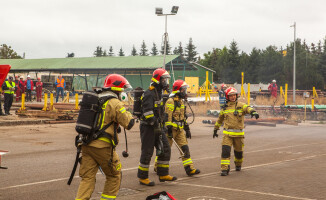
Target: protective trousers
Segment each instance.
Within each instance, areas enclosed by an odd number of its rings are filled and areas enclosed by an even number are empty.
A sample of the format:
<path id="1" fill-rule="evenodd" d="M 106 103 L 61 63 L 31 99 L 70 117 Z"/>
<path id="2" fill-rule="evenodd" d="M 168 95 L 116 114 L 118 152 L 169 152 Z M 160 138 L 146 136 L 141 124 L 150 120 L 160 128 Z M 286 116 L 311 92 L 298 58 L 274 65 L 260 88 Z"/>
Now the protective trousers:
<path id="1" fill-rule="evenodd" d="M 115 199 L 119 191 L 121 182 L 121 164 L 118 156 L 116 152 L 112 150 L 112 146 L 103 148 L 99 148 L 88 146 L 82 145 L 82 159 L 79 174 L 82 179 L 80 183 L 76 198 L 76 200 L 89 200 L 94 190 L 95 186 L 96 178 L 96 174 L 100 166 L 106 177 L 104 188 L 102 193 L 101 200 L 108 200 Z"/>
<path id="2" fill-rule="evenodd" d="M 187 140 L 183 129 L 177 129 L 177 130 L 173 128 L 172 131 L 173 138 L 179 147 L 180 147 L 184 154 L 184 157 L 182 157 L 183 165 L 185 169 L 186 172 L 191 172 L 193 169 L 194 171 L 194 166 L 192 160 L 190 156 L 190 152 Z M 173 144 L 172 138 L 167 137 L 170 145 L 171 147 Z"/>
<path id="3" fill-rule="evenodd" d="M 37 102 L 41 102 L 42 94 L 42 88 L 41 87 L 37 87 L 36 90 Z"/>
<path id="4" fill-rule="evenodd" d="M 26 101 L 32 101 L 31 89 L 26 89 Z"/>
<path id="5" fill-rule="evenodd" d="M 236 166 L 241 166 L 243 161 L 243 157 L 244 141 L 244 137 L 231 137 L 228 135 L 224 134 L 223 136 L 222 145 L 221 164 L 221 170 L 228 170 L 230 165 L 231 149 L 232 145 L 234 148 L 234 161 Z"/>
<path id="6" fill-rule="evenodd" d="M 4 96 L 4 110 L 6 114 L 9 114 L 9 112 L 13 102 L 13 94 L 11 94 L 5 93 Z"/>
<path id="7" fill-rule="evenodd" d="M 154 151 L 154 147 L 155 147 L 159 139 L 159 136 L 158 131 L 154 131 L 154 126 L 142 124 L 140 124 L 141 148 L 141 153 L 140 162 L 138 170 L 138 178 L 142 179 L 146 179 L 148 178 L 149 168 L 150 162 Z M 158 156 L 157 163 L 157 175 L 162 176 L 168 175 L 169 173 L 169 164 L 171 153 L 171 149 L 167 138 L 165 134 L 162 134 L 162 140 L 164 153 Z"/>
<path id="8" fill-rule="evenodd" d="M 16 102 L 19 102 L 21 98 L 21 91 L 19 87 L 16 89 Z"/>

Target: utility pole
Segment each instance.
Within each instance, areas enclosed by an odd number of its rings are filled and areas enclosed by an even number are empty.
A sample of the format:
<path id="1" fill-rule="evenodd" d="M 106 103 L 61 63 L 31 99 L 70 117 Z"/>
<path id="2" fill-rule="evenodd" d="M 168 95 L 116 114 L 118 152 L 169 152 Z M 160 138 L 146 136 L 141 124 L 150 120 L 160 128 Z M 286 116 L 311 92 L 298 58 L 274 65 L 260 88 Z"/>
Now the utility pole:
<path id="1" fill-rule="evenodd" d="M 296 91 L 295 93 L 296 87 L 296 22 L 294 22 L 294 24 L 289 27 L 294 27 L 294 49 L 293 64 L 293 103 L 295 103 L 295 99 Z"/>

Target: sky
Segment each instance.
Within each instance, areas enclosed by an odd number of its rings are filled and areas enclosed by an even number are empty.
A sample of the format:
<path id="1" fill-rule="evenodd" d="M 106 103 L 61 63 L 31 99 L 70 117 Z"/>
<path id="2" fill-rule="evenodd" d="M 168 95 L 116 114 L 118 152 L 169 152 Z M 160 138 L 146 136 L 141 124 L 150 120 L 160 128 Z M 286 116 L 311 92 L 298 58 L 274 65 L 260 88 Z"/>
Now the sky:
<path id="1" fill-rule="evenodd" d="M 164 33 L 165 21 L 164 17 L 155 15 L 155 7 L 162 7 L 164 13 L 170 13 L 172 6 L 179 6 L 178 14 L 167 18 L 169 40 L 172 48 L 177 47 L 180 41 L 184 47 L 191 37 L 195 46 L 201 55 L 215 48 L 222 48 L 229 45 L 232 40 L 236 41 L 240 50 L 249 53 L 254 47 L 263 49 L 270 45 L 274 45 L 278 47 L 284 47 L 294 39 L 294 29 L 289 26 L 296 22 L 297 26 L 297 38 L 306 39 L 307 44 L 316 43 L 326 37 L 326 14 L 325 10 L 326 0 L 1 0 L 0 7 L 0 43 L 9 45 L 20 55 L 26 54 L 26 59 L 45 58 L 62 58 L 73 52 L 76 57 L 92 57 L 97 45 L 107 50 L 112 46 L 116 56 L 121 47 L 128 56 L 134 44 L 138 52 L 144 39 L 148 49 L 152 48 L 153 41 L 158 46 L 162 46 L 162 38 Z"/>

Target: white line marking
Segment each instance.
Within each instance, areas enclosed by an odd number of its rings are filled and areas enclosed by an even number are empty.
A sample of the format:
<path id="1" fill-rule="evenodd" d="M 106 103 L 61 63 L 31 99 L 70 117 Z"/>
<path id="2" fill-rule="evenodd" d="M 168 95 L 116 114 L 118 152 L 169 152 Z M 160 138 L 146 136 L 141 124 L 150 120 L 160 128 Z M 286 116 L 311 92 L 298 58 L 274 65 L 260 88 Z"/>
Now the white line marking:
<path id="1" fill-rule="evenodd" d="M 313 199 L 305 198 L 289 196 L 277 194 L 261 192 L 247 190 L 243 190 L 231 188 L 219 187 L 211 186 L 201 185 L 185 183 L 171 182 L 171 184 L 175 184 L 189 186 L 200 187 L 214 189 L 226 190 L 236 192 L 242 192 L 254 194 L 258 194 L 262 195 L 278 197 L 294 199 L 303 200 L 315 200 Z"/>
<path id="2" fill-rule="evenodd" d="M 57 179 L 47 180 L 45 181 L 35 182 L 17 185 L 0 188 L 0 190 L 15 188 L 27 186 L 40 184 L 47 183 L 55 182 L 58 181 L 67 180 L 70 178 L 59 178 Z M 288 146 L 282 147 L 269 149 L 246 152 L 247 153 L 253 153 L 263 151 L 273 150 L 280 149 L 289 148 L 293 147 L 310 145 L 317 144 L 325 144 L 323 143 L 311 143 L 309 144 L 298 145 Z M 271 165 L 271 163 L 266 163 L 268 164 L 264 164 L 246 167 L 242 168 L 243 169 L 247 169 L 256 167 L 260 166 Z M 138 169 L 138 165 L 137 167 L 122 169 L 122 171 L 127 171 L 134 170 Z M 219 158 L 217 157 L 203 157 L 205 158 L 192 159 L 195 160 L 202 160 L 206 159 Z M 216 174 L 216 172 L 213 173 L 198 175 L 196 177 L 208 176 L 209 175 Z M 289 159 L 291 160 L 281 161 L 275 162 L 274 164 L 291 161 L 296 159 Z M 183 180 L 185 180 L 192 177 L 184 177 L 186 178 L 182 178 L 178 179 L 178 181 Z M 170 164 L 173 164 L 180 163 L 180 161 L 176 161 L 174 162 L 170 162 Z M 79 178 L 79 176 L 74 176 L 74 178 Z M 320 154 L 322 155 L 317 155 L 319 156 L 324 155 L 326 154 Z M 96 174 L 101 174 L 100 172 Z M 152 165 L 151 165 L 152 167 L 154 166 Z"/>

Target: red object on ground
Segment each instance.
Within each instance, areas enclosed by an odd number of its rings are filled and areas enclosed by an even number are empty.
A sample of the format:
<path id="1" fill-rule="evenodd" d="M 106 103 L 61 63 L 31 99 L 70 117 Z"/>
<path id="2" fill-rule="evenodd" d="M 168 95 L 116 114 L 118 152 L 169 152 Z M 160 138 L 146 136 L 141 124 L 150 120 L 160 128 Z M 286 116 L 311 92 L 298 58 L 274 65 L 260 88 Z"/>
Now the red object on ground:
<path id="1" fill-rule="evenodd" d="M 0 65 L 0 87 L 1 87 L 6 78 L 8 73 L 9 73 L 11 66 L 9 65 Z"/>

